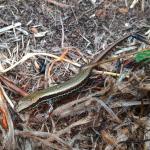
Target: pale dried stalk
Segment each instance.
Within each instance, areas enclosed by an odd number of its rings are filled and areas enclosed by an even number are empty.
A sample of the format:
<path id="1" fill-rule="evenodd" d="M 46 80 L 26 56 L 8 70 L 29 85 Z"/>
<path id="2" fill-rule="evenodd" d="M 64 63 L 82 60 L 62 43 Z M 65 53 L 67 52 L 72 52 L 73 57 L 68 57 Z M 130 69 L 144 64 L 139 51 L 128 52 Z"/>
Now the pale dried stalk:
<path id="1" fill-rule="evenodd" d="M 52 3 L 52 4 L 62 8 L 68 8 L 72 6 L 64 4 L 63 3 L 57 2 L 53 0 L 46 0 L 50 3 Z"/>
<path id="2" fill-rule="evenodd" d="M 58 136 L 60 136 L 68 132 L 70 132 L 71 129 L 78 126 L 83 125 L 87 125 L 85 124 L 89 123 L 93 121 L 92 117 L 87 116 L 86 118 L 78 120 L 78 121 L 73 123 L 65 128 L 59 131 L 56 131 L 55 135 L 56 134 Z"/>
<path id="3" fill-rule="evenodd" d="M 130 7 L 132 10 L 135 6 L 139 1 L 140 0 L 133 0 L 132 5 L 131 3 Z"/>
<path id="4" fill-rule="evenodd" d="M 46 132 L 36 131 L 23 131 L 15 130 L 15 135 L 21 136 L 24 137 L 32 138 L 37 140 L 48 146 L 50 146 L 50 147 L 55 149 L 56 147 L 55 143 L 54 146 L 52 142 L 51 144 L 52 141 L 57 141 L 59 144 L 64 145 L 67 147 L 72 148 L 68 145 L 69 144 L 60 138 L 55 134 Z"/>
<path id="5" fill-rule="evenodd" d="M 3 33 L 7 31 L 15 28 L 22 25 L 21 24 L 19 21 L 18 23 L 16 23 L 6 27 L 0 29 L 0 33 Z"/>

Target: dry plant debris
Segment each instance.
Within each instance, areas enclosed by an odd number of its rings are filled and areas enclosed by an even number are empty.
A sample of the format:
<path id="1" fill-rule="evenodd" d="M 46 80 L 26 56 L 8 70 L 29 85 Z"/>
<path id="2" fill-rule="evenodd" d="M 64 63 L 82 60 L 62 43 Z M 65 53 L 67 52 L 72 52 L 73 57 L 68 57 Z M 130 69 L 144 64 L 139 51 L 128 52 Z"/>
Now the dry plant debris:
<path id="1" fill-rule="evenodd" d="M 24 150 L 29 149 L 60 149 L 69 150 L 73 149 L 90 150 L 98 149 L 105 150 L 125 150 L 129 149 L 138 150 L 144 149 L 149 150 L 150 146 L 149 126 L 150 116 L 150 56 L 150 26 L 149 22 L 150 4 L 149 0 L 107 0 L 103 1 L 95 0 L 80 0 L 76 1 L 72 0 L 68 1 L 64 0 L 47 0 L 43 1 L 39 0 L 1 0 L 0 3 L 0 149 L 20 149 Z M 26 96 L 30 93 L 67 81 L 78 73 L 83 65 L 87 64 L 110 45 L 125 34 L 139 29 L 139 33 L 132 36 L 117 45 L 94 69 L 87 84 L 78 91 L 60 99 L 57 103 L 50 103 L 50 100 L 38 104 L 23 112 L 16 112 L 15 107 L 21 98 Z"/>

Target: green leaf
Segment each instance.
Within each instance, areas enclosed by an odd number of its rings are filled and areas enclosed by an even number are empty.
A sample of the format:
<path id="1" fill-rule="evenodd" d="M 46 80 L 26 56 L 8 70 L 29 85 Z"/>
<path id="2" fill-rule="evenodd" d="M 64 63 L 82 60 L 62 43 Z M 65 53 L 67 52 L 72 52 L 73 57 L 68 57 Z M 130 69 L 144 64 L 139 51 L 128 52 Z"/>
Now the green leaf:
<path id="1" fill-rule="evenodd" d="M 145 62 L 150 61 L 150 49 L 147 50 L 141 51 L 140 52 L 136 54 L 135 59 L 136 62 L 138 63 L 142 61 L 147 61 Z"/>

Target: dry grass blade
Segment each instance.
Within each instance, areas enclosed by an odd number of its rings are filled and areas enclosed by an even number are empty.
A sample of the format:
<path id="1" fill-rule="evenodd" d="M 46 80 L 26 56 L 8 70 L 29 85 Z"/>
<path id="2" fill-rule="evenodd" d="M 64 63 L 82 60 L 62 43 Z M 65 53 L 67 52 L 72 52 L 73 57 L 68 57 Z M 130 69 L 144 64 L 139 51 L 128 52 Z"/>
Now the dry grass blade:
<path id="1" fill-rule="evenodd" d="M 58 136 L 60 136 L 66 133 L 70 132 L 71 129 L 81 125 L 86 125 L 88 123 L 92 122 L 93 119 L 91 117 L 87 116 L 86 118 L 82 119 L 79 120 L 73 123 L 67 127 L 59 131 L 56 131 L 55 135 L 56 134 Z"/>
<path id="2" fill-rule="evenodd" d="M 84 108 L 84 107 L 88 106 L 86 104 L 87 100 L 89 105 L 90 104 L 90 100 L 93 101 L 92 98 L 94 96 L 98 94 L 99 93 L 95 93 L 93 94 L 92 94 L 88 96 L 72 101 L 59 107 L 55 109 L 52 113 L 53 116 L 59 116 L 59 118 L 67 117 L 68 116 L 72 114 L 76 114 L 77 110 L 80 111 L 80 108 L 83 112 Z M 81 108 L 80 106 L 81 103 Z"/>
<path id="3" fill-rule="evenodd" d="M 18 23 L 16 23 L 6 27 L 0 29 L 0 32 L 1 34 L 6 32 L 7 31 L 15 28 L 22 25 L 21 24 L 19 21 Z"/>
<path id="4" fill-rule="evenodd" d="M 113 77 L 118 77 L 122 74 L 117 73 L 104 71 L 100 71 L 94 70 L 93 72 L 97 74 L 101 74 L 115 76 Z M 129 75 L 125 75 L 126 78 L 129 78 Z"/>
<path id="5" fill-rule="evenodd" d="M 20 136 L 27 138 L 32 138 L 38 141 L 39 141 L 44 144 L 50 147 L 55 149 L 59 149 L 61 147 L 59 146 L 58 145 L 53 143 L 53 141 L 57 141 L 59 144 L 63 146 L 64 145 L 67 149 L 71 149 L 71 147 L 64 141 L 55 134 L 50 133 L 46 132 L 34 131 L 23 131 L 15 130 L 15 135 Z"/>
<path id="6" fill-rule="evenodd" d="M 110 107 L 109 107 L 101 100 L 97 98 L 94 98 L 96 102 L 97 101 L 102 107 L 103 105 L 103 107 L 109 114 L 110 115 L 111 115 L 114 120 L 119 123 L 121 123 L 121 121 L 118 117 L 113 111 Z"/>
<path id="7" fill-rule="evenodd" d="M 87 100 L 82 102 L 83 103 L 78 104 L 78 103 L 75 104 L 77 105 L 73 106 L 70 101 L 69 105 L 70 103 L 70 107 L 67 107 L 65 104 L 63 108 L 61 107 L 59 107 L 55 110 L 54 111 L 52 114 L 52 115 L 56 115 L 60 117 L 58 118 L 62 118 L 61 119 L 65 117 L 78 115 L 85 112 L 96 109 L 97 107 L 96 108 L 94 104 L 94 107 L 91 103 L 93 102 L 92 98 L 90 101 L 89 99 L 87 103 Z M 67 109 L 62 109 L 65 108 Z M 75 101 L 77 102 L 77 100 Z"/>
<path id="8" fill-rule="evenodd" d="M 64 4 L 63 3 L 57 2 L 54 0 L 47 0 L 48 2 L 59 7 L 64 8 L 68 8 L 72 6 Z"/>
<path id="9" fill-rule="evenodd" d="M 3 94 L 3 95 L 5 98 L 5 99 L 9 104 L 13 109 L 14 107 L 14 105 L 11 100 L 8 96 L 4 89 L 3 88 L 1 84 L 0 83 L 1 87 L 1 90 Z"/>
<path id="10" fill-rule="evenodd" d="M 143 121 L 144 121 L 145 127 L 147 132 L 145 133 L 144 138 L 145 140 L 150 139 L 150 121 L 149 117 L 145 117 Z M 150 146 L 150 141 L 147 141 L 145 144 L 145 149 L 148 150 Z"/>
<path id="11" fill-rule="evenodd" d="M 120 101 L 114 102 L 109 106 L 112 108 L 124 107 L 128 107 L 142 105 L 149 105 L 150 103 L 150 101 L 146 100 L 148 101 L 142 101 L 144 102 L 138 101 Z"/>

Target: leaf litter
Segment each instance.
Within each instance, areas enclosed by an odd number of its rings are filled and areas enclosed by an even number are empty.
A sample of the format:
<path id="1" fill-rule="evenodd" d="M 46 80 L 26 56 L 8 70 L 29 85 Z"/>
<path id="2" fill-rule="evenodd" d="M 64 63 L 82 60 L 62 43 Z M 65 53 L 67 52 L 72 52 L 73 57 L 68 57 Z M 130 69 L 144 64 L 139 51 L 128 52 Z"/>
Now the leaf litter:
<path id="1" fill-rule="evenodd" d="M 8 0 L 0 2 L 0 79 L 1 83 L 0 124 L 0 147 L 7 149 L 99 149 L 106 150 L 119 149 L 123 150 L 130 149 L 149 149 L 150 142 L 149 131 L 150 78 L 149 49 L 149 26 L 148 19 L 149 9 L 149 1 L 144 0 L 140 1 L 91 1 L 82 0 L 78 1 L 62 1 L 50 0 L 44 1 L 36 0 L 16 0 L 12 1 Z M 33 92 L 66 81 L 79 72 L 79 68 L 92 60 L 98 54 L 111 44 L 128 32 L 134 31 L 138 29 L 141 32 L 124 41 L 115 47 L 95 68 L 87 84 L 81 90 L 74 94 L 63 98 L 55 104 L 51 104 L 47 102 L 43 102 L 27 110 L 23 113 L 17 113 L 14 108 L 17 104 L 20 98 Z"/>

